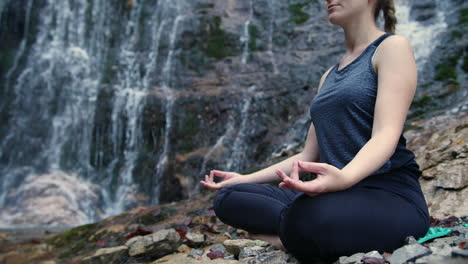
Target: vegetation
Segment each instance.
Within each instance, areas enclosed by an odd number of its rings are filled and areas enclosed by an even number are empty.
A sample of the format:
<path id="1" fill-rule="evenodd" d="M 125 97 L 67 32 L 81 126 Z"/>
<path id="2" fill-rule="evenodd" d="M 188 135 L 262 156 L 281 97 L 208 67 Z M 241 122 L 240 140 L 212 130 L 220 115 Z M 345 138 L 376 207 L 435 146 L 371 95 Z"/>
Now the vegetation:
<path id="1" fill-rule="evenodd" d="M 291 19 L 289 19 L 297 24 L 301 24 L 305 22 L 310 18 L 309 14 L 308 14 L 302 10 L 303 7 L 309 5 L 310 3 L 310 1 L 306 1 L 301 3 L 291 4 L 288 8 L 291 14 Z"/>
<path id="2" fill-rule="evenodd" d="M 213 23 L 209 23 L 206 30 L 202 22 L 202 27 L 201 32 L 207 35 L 205 39 L 207 44 L 203 49 L 207 55 L 207 56 L 219 59 L 221 59 L 228 56 L 232 56 L 236 55 L 235 47 L 232 45 L 236 43 L 236 37 L 228 33 L 221 29 L 221 16 L 214 16 Z"/>
<path id="3" fill-rule="evenodd" d="M 468 24 L 468 8 L 465 8 L 460 11 L 459 20 L 459 24 L 462 25 Z"/>
<path id="4" fill-rule="evenodd" d="M 210 8 L 214 8 L 214 4 L 212 3 L 197 3 L 197 6 L 196 4 L 195 9 L 201 9 Z"/>
<path id="5" fill-rule="evenodd" d="M 442 81 L 446 82 L 450 84 L 458 84 L 457 80 L 458 76 L 456 69 L 456 66 L 461 56 L 461 51 L 460 51 L 455 54 L 455 55 L 448 57 L 436 66 L 436 73 L 434 78 L 438 81 Z"/>
<path id="6" fill-rule="evenodd" d="M 464 72 L 468 73 L 468 53 L 466 53 L 463 59 L 463 61 L 462 68 Z"/>
<path id="7" fill-rule="evenodd" d="M 258 28 L 254 25 L 249 25 L 249 36 L 250 34 L 249 43 L 249 50 L 252 51 L 256 50 L 257 48 L 257 46 L 256 41 L 259 35 L 258 30 Z"/>

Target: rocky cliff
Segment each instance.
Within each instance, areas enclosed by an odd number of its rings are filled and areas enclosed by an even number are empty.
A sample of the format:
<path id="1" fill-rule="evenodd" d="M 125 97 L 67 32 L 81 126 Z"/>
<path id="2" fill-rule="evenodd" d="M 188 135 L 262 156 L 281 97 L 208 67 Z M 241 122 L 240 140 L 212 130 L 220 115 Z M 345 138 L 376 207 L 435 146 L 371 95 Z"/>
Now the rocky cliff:
<path id="1" fill-rule="evenodd" d="M 210 168 L 243 172 L 256 170 L 278 161 L 301 150 L 309 123 L 308 108 L 322 73 L 337 62 L 344 48 L 340 29 L 329 24 L 321 1 L 213 0 L 185 1 L 84 1 L 22 0 L 7 1 L 1 6 L 0 87 L 0 137 L 0 221 L 6 225 L 73 225 L 96 221 L 138 206 L 147 206 L 188 198 L 201 192 L 198 181 Z M 409 114 L 408 138 L 425 171 L 423 182 L 435 214 L 464 214 L 459 204 L 465 188 L 463 169 L 440 176 L 448 157 L 462 169 L 466 143 L 462 119 L 449 117 L 462 115 L 466 109 L 467 36 L 467 2 L 461 1 L 398 1 L 401 34 L 406 34 L 414 44 L 420 76 L 417 94 Z M 455 156 L 450 153 L 456 145 L 442 146 L 433 134 L 458 143 Z M 437 116 L 448 116 L 440 126 L 432 126 Z M 453 209 L 434 209 L 452 199 Z M 432 163 L 426 161 L 426 151 L 430 151 Z M 447 183 L 448 179 L 457 179 L 455 183 Z"/>

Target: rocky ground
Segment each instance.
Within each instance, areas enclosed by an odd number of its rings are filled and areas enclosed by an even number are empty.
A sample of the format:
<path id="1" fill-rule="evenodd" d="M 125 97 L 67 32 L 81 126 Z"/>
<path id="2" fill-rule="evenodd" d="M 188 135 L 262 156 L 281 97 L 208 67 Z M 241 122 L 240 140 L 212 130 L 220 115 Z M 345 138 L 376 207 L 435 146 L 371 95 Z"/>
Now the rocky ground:
<path id="1" fill-rule="evenodd" d="M 90 264 L 105 263 L 175 264 L 180 263 L 301 263 L 286 252 L 277 250 L 265 241 L 251 240 L 248 232 L 225 225 L 216 217 L 211 206 L 214 192 L 206 192 L 192 199 L 150 208 L 140 208 L 109 218 L 97 223 L 76 227 L 63 233 L 37 238 L 25 238 L 21 241 L 6 233 L 0 233 L 0 264 L 34 263 L 39 264 L 78 263 Z M 421 244 L 416 242 L 413 238 L 409 238 L 406 245 L 392 252 L 379 252 L 375 251 L 358 253 L 352 256 L 342 256 L 336 263 L 344 264 L 365 263 L 466 263 L 468 259 L 468 228 L 461 225 L 462 222 L 468 222 L 468 217 L 451 217 L 443 220 L 433 219 L 432 226 L 443 228 L 453 227 L 452 231 L 443 237 L 433 239 Z"/>

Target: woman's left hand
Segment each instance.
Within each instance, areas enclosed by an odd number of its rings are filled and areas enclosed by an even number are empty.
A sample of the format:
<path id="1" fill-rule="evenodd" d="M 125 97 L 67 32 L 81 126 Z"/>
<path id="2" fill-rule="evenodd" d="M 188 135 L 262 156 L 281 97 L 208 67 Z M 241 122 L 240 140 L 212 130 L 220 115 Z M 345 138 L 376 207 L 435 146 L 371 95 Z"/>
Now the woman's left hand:
<path id="1" fill-rule="evenodd" d="M 303 192 L 310 196 L 315 196 L 321 193 L 334 192 L 346 189 L 354 185 L 354 182 L 343 174 L 341 170 L 333 166 L 326 163 L 309 162 L 303 161 L 294 161 L 290 176 L 280 169 L 276 170 L 277 175 L 283 180 L 278 187 L 291 189 Z M 311 181 L 301 181 L 299 178 L 299 169 L 310 172 L 316 173 L 317 178 Z"/>

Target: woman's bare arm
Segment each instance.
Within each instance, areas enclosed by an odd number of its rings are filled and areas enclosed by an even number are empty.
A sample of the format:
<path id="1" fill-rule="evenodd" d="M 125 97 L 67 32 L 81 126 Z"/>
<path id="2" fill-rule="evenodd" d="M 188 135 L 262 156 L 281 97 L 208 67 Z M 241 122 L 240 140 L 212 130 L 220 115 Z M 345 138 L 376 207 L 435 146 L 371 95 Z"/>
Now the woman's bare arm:
<path id="1" fill-rule="evenodd" d="M 381 44 L 380 52 L 375 57 L 377 66 L 378 80 L 378 90 L 376 102 L 373 126 L 371 139 L 364 145 L 351 162 L 346 165 L 342 170 L 345 175 L 357 182 L 366 177 L 378 169 L 391 157 L 395 150 L 402 132 L 407 113 L 415 93 L 417 82 L 417 71 L 413 51 L 408 40 L 401 36 L 394 36 L 389 38 Z"/>

